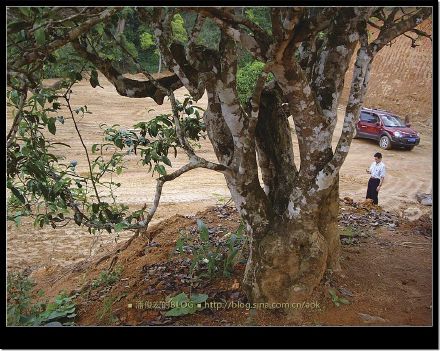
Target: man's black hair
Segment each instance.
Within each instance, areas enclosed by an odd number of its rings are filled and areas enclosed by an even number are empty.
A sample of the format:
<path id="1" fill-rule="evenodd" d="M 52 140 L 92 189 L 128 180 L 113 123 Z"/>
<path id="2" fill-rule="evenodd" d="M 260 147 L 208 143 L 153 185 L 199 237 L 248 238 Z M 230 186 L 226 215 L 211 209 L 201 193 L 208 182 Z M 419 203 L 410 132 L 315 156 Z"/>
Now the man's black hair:
<path id="1" fill-rule="evenodd" d="M 374 157 L 376 157 L 380 159 L 382 159 L 382 154 L 378 152 L 374 154 Z"/>

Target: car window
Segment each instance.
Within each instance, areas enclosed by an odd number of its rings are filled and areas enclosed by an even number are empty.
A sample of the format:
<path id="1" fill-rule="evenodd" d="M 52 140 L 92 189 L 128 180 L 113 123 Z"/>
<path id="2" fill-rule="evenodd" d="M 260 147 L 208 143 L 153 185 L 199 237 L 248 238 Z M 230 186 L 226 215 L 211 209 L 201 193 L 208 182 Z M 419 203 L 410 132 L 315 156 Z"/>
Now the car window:
<path id="1" fill-rule="evenodd" d="M 370 123 L 374 123 L 378 122 L 378 118 L 377 115 L 374 115 L 370 113 L 366 112 L 361 112 L 360 120 L 364 122 Z"/>
<path id="2" fill-rule="evenodd" d="M 385 126 L 390 127 L 404 127 L 406 126 L 404 121 L 398 117 L 397 116 L 389 115 L 383 115 L 382 118 L 382 120 Z"/>
<path id="3" fill-rule="evenodd" d="M 364 122 L 368 122 L 371 116 L 370 113 L 365 112 L 361 112 L 360 119 L 360 120 Z"/>
<path id="4" fill-rule="evenodd" d="M 377 115 L 373 114 L 371 115 L 370 116 L 370 120 L 367 122 L 371 123 L 375 123 L 379 122 L 379 119 Z"/>

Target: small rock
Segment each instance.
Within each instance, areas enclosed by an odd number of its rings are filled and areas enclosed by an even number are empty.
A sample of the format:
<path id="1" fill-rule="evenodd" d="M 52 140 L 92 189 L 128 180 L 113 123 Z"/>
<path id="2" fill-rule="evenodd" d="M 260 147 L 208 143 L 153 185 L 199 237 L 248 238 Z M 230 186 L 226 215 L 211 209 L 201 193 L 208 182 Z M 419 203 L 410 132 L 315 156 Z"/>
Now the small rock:
<path id="1" fill-rule="evenodd" d="M 378 316 L 374 316 L 367 314 L 362 313 L 358 313 L 359 317 L 366 323 L 373 323 L 382 322 L 386 322 L 386 320 Z"/>
<path id="2" fill-rule="evenodd" d="M 420 209 L 412 207 L 408 208 L 403 211 L 403 217 L 411 221 L 412 221 L 416 220 L 420 218 L 422 214 Z"/>
<path id="3" fill-rule="evenodd" d="M 353 293 L 349 290 L 341 287 L 342 288 L 337 289 L 340 291 L 342 295 L 350 297 L 353 297 Z"/>
<path id="4" fill-rule="evenodd" d="M 432 206 L 432 199 L 431 197 L 429 198 L 423 199 L 420 203 L 425 206 Z"/>
<path id="5" fill-rule="evenodd" d="M 54 321 L 55 322 L 50 322 L 44 325 L 44 326 L 48 326 L 55 327 L 63 326 L 60 322 Z"/>
<path id="6" fill-rule="evenodd" d="M 416 196 L 417 201 L 423 205 L 428 206 L 432 206 L 432 196 L 431 194 L 421 193 L 417 193 Z"/>

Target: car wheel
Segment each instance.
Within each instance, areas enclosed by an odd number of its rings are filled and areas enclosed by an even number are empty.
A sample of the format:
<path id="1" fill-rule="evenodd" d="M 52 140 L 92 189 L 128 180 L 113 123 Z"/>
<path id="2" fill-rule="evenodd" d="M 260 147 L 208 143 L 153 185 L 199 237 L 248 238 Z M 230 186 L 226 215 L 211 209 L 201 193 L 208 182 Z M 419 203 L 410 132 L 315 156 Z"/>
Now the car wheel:
<path id="1" fill-rule="evenodd" d="M 389 137 L 385 135 L 381 137 L 379 141 L 379 145 L 382 149 L 389 150 L 391 147 L 391 141 Z"/>

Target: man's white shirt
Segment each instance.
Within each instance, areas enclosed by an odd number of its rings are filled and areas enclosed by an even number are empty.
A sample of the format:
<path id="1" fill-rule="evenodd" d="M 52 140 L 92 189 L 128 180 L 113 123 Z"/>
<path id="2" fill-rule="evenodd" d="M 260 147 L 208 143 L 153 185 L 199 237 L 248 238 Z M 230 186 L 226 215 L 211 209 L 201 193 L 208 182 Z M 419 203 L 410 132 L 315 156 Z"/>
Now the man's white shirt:
<path id="1" fill-rule="evenodd" d="M 385 165 L 382 161 L 379 163 L 373 162 L 371 165 L 369 170 L 370 170 L 371 177 L 378 178 L 380 179 L 381 178 L 385 176 Z"/>

